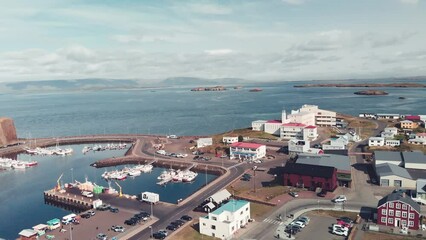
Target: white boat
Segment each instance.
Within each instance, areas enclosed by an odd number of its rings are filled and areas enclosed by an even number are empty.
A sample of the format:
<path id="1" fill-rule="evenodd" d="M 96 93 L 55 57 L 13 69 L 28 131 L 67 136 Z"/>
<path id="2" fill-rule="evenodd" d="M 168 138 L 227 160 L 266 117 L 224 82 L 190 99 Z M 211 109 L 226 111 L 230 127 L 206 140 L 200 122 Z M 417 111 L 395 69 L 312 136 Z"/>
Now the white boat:
<path id="1" fill-rule="evenodd" d="M 24 169 L 28 167 L 26 166 L 25 163 L 18 161 L 16 161 L 16 162 L 12 164 L 12 168 L 15 169 Z"/>
<path id="2" fill-rule="evenodd" d="M 190 182 L 194 181 L 194 180 L 198 175 L 198 173 L 190 171 L 187 173 L 186 173 L 182 179 L 183 182 Z"/>
<path id="3" fill-rule="evenodd" d="M 23 163 L 27 166 L 25 167 L 32 167 L 38 165 L 38 162 L 36 161 L 27 161 L 29 162 L 25 162 Z"/>
<path id="4" fill-rule="evenodd" d="M 82 150 L 82 153 L 85 154 L 91 150 L 92 150 L 92 148 L 87 146 L 84 146 Z"/>
<path id="5" fill-rule="evenodd" d="M 140 176 L 141 175 L 141 171 L 140 171 L 133 169 L 129 169 L 127 172 L 128 175 L 131 176 Z"/>

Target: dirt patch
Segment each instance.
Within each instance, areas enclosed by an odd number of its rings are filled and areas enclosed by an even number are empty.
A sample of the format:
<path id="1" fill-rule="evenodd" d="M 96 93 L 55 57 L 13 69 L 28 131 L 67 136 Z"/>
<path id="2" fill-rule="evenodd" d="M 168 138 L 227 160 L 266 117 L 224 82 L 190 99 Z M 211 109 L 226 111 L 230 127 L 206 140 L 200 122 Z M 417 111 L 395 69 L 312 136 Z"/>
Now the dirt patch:
<path id="1" fill-rule="evenodd" d="M 406 240 L 419 239 L 415 237 L 405 236 L 401 236 L 390 234 L 381 233 L 371 232 L 365 232 L 364 235 L 363 240 Z"/>
<path id="2" fill-rule="evenodd" d="M 262 217 L 269 213 L 274 207 L 263 204 L 255 203 L 250 203 L 251 214 L 251 218 L 255 219 L 257 221 L 261 219 L 262 219 Z"/>
<path id="3" fill-rule="evenodd" d="M 203 235 L 199 233 L 199 225 L 198 221 L 194 223 L 194 224 L 186 226 L 173 236 L 172 239 L 177 240 L 185 240 L 189 239 L 198 240 L 204 239 L 202 240 L 210 240 L 219 239 L 205 235 Z"/>

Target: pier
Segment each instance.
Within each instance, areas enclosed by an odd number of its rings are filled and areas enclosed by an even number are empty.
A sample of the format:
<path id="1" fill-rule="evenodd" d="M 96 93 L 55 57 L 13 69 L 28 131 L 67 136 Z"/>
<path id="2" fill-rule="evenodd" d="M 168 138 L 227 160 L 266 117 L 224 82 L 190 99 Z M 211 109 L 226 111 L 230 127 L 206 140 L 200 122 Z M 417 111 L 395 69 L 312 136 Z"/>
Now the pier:
<path id="1" fill-rule="evenodd" d="M 63 205 L 67 206 L 67 207 L 76 209 L 85 210 L 92 209 L 93 207 L 93 200 L 91 199 L 80 196 L 70 193 L 59 191 L 54 190 L 56 189 L 52 189 L 44 192 L 44 198 L 46 202 L 54 204 Z"/>

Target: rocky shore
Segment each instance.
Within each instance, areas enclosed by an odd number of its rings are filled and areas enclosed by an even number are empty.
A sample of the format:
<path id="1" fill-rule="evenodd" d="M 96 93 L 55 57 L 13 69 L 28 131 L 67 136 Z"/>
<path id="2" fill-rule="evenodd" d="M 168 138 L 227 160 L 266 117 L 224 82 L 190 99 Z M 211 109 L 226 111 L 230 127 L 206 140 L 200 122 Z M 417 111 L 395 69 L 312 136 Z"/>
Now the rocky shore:
<path id="1" fill-rule="evenodd" d="M 358 91 L 353 94 L 360 95 L 380 95 L 378 96 L 383 95 L 388 95 L 388 93 L 384 91 L 380 90 L 366 90 L 362 91 Z"/>
<path id="2" fill-rule="evenodd" d="M 191 91 L 223 91 L 228 90 L 223 86 L 216 86 L 214 87 L 199 87 L 191 89 Z"/>
<path id="3" fill-rule="evenodd" d="M 368 88 L 373 87 L 386 87 L 405 88 L 426 88 L 426 84 L 414 83 L 388 83 L 390 84 L 382 83 L 370 83 L 350 84 L 345 84 L 338 83 L 334 84 L 311 84 L 295 85 L 293 86 L 297 88 L 318 87 L 364 87 Z"/>

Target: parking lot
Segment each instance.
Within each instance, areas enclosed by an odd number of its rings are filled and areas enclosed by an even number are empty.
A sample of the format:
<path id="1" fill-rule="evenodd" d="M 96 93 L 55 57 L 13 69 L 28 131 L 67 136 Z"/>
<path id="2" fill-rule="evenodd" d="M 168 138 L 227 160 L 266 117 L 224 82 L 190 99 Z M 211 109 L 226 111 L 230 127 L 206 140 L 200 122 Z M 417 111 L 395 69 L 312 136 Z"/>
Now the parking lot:
<path id="1" fill-rule="evenodd" d="M 331 233 L 331 228 L 332 224 L 336 223 L 336 218 L 327 216 L 318 216 L 311 213 L 307 214 L 307 215 L 310 219 L 310 223 L 298 233 L 295 236 L 296 239 L 334 239 L 338 240 L 341 239 L 345 239 L 345 237 L 336 235 Z"/>
<path id="2" fill-rule="evenodd" d="M 117 225 L 125 227 L 125 233 L 127 233 L 133 229 L 140 227 L 143 225 L 149 226 L 151 223 L 151 221 L 143 222 L 143 221 L 139 223 L 134 226 L 125 225 L 124 222 L 127 219 L 131 218 L 136 212 L 124 209 L 119 209 L 119 213 L 113 213 L 109 211 L 102 211 L 94 210 L 95 215 L 87 219 L 83 218 L 79 220 L 80 224 L 74 224 L 64 225 L 53 231 L 46 234 L 49 235 L 54 235 L 56 239 L 71 239 L 71 233 L 72 235 L 72 239 L 96 239 L 96 236 L 100 233 L 107 235 L 109 240 L 113 237 L 117 237 L 120 233 L 112 231 L 111 228 L 113 225 Z M 62 227 L 64 230 L 61 231 Z"/>

